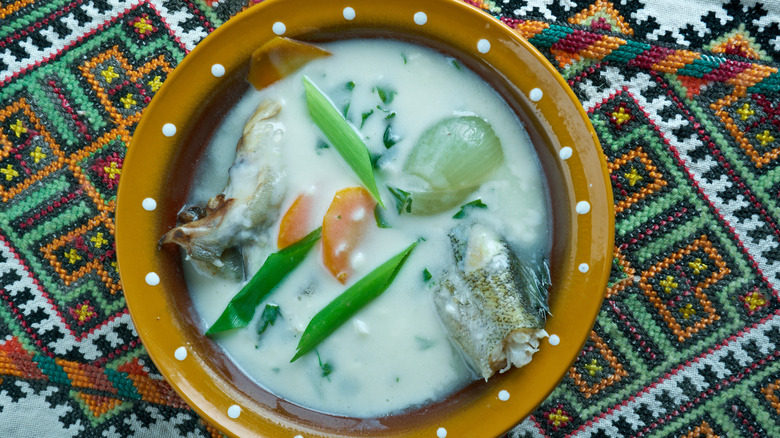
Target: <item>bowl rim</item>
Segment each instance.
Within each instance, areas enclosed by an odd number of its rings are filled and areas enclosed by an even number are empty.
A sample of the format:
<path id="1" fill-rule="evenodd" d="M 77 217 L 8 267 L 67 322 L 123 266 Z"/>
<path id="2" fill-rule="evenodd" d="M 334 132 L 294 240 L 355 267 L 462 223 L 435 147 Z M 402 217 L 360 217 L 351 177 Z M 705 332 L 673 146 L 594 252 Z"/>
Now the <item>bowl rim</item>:
<path id="1" fill-rule="evenodd" d="M 436 436 L 440 428 L 458 435 L 497 435 L 509 429 L 542 402 L 561 380 L 586 340 L 599 310 L 610 271 L 614 241 L 614 217 L 609 172 L 595 132 L 586 113 L 564 79 L 540 52 L 506 25 L 470 5 L 454 0 L 431 0 L 422 4 L 413 0 L 397 0 L 380 5 L 370 0 L 339 0 L 324 2 L 313 0 L 266 0 L 235 16 L 204 39 L 168 77 L 145 111 L 128 148 L 117 197 L 116 224 L 117 255 L 126 301 L 138 333 L 153 362 L 175 390 L 203 417 L 230 436 L 268 435 L 279 436 L 348 436 Z M 532 368 L 514 370 L 489 381 L 470 404 L 471 410 L 445 419 L 417 420 L 412 425 L 390 432 L 379 429 L 360 430 L 359 420 L 350 431 L 337 430 L 286 415 L 296 408 L 281 404 L 276 407 L 287 414 L 260 409 L 255 401 L 231 385 L 230 377 L 214 371 L 211 360 L 201 354 L 203 340 L 192 338 L 166 291 L 176 272 L 162 264 L 157 250 L 159 231 L 171 217 L 162 218 L 157 209 L 147 210 L 145 200 L 154 199 L 159 206 L 176 198 L 164 190 L 174 170 L 166 164 L 175 158 L 188 130 L 194 129 L 186 117 L 194 111 L 193 103 L 211 99 L 220 82 L 245 70 L 246 52 L 259 44 L 241 41 L 242 49 L 224 46 L 224 41 L 235 41 L 251 29 L 250 41 L 264 41 L 278 34 L 278 23 L 285 23 L 284 36 L 310 33 L 322 28 L 375 29 L 392 28 L 399 32 L 440 32 L 425 38 L 446 39 L 442 44 L 471 45 L 470 51 L 483 62 L 507 75 L 509 82 L 527 97 L 534 90 L 545 90 L 538 100 L 525 97 L 532 118 L 557 125 L 551 139 L 567 189 L 571 189 L 568 205 L 570 231 L 576 243 L 571 259 L 566 261 L 565 294 L 573 300 L 584 300 L 579 309 L 584 316 L 574 339 L 564 338 L 558 346 L 545 345 L 530 365 L 554 369 L 552 374 L 521 388 L 516 382 Z M 519 84 L 510 80 L 522 74 L 507 71 L 507 55 L 522 58 L 522 66 L 533 69 L 535 84 Z M 502 402 L 498 397 L 499 388 L 511 388 L 510 394 L 533 393 L 533 403 L 518 396 Z M 219 77 L 209 73 L 218 60 L 224 71 Z M 462 25 L 461 32 L 450 31 L 446 38 L 441 35 L 453 24 Z M 414 23 L 415 13 L 425 12 L 425 24 Z M 489 42 L 487 53 L 481 53 L 477 47 L 482 39 Z M 241 406 L 238 417 L 233 419 L 229 406 Z M 351 8 L 354 18 L 346 19 L 345 8 Z M 184 360 L 177 359 L 182 348 L 187 354 Z M 177 129 L 164 133 L 171 122 Z M 318 13 L 299 14 L 300 9 Z M 148 273 L 155 273 L 156 277 L 148 281 Z"/>

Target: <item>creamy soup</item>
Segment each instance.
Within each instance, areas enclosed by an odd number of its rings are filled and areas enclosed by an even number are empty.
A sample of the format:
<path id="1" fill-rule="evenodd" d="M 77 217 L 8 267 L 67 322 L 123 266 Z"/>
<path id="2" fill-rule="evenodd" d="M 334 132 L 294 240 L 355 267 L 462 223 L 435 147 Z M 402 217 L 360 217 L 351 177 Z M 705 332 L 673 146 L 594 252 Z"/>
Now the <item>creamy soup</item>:
<path id="1" fill-rule="evenodd" d="M 260 102 L 271 97 L 282 105 L 275 126 L 281 136 L 281 168 L 285 185 L 279 218 L 302 192 L 313 198 L 314 229 L 339 189 L 360 186 L 360 180 L 312 122 L 307 109 L 301 76 L 306 75 L 341 108 L 348 106 L 347 117 L 363 135 L 368 149 L 378 158 L 376 176 L 390 228 L 369 227 L 350 259 L 354 273 L 344 285 L 324 270 L 319 246 L 314 248 L 305 259 L 260 305 L 250 326 L 213 337 L 246 373 L 274 394 L 314 410 L 357 417 L 381 416 L 438 400 L 481 376 L 454 345 L 436 310 L 431 294 L 441 275 L 455 264 L 450 232 L 465 221 L 485 223 L 525 259 L 547 254 L 548 231 L 547 204 L 540 166 L 522 124 L 496 92 L 456 60 L 418 46 L 387 40 L 354 41 L 322 44 L 333 56 L 314 60 L 294 74 L 261 91 L 249 91 L 221 123 L 200 166 L 190 197 L 192 203 L 204 202 L 224 189 L 243 127 Z M 411 189 L 417 184 L 403 169 L 410 151 L 424 131 L 441 120 L 453 116 L 476 116 L 488 122 L 501 142 L 505 160 L 475 192 L 439 214 L 422 215 L 398 213 L 389 187 Z M 313 316 L 353 283 L 415 241 L 422 238 L 389 288 L 308 354 L 290 364 L 301 334 Z M 185 260 L 187 285 L 206 331 L 245 283 L 201 275 Z M 277 251 L 278 218 L 254 243 L 243 248 L 248 277 L 258 270 L 269 253 Z M 277 304 L 280 317 L 259 336 L 257 332 L 265 304 Z M 464 204 L 480 199 L 484 208 L 466 208 L 467 219 L 452 218 Z"/>

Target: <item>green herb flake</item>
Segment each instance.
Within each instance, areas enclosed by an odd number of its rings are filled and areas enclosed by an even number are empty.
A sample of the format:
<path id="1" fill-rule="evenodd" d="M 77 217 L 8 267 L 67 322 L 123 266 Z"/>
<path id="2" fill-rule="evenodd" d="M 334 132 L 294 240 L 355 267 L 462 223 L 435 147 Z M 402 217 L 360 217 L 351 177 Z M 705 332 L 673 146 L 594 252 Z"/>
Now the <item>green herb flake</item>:
<path id="1" fill-rule="evenodd" d="M 379 169 L 379 160 L 381 159 L 382 155 L 382 154 L 375 153 L 371 153 L 370 155 L 370 159 L 371 163 L 373 169 Z"/>
<path id="2" fill-rule="evenodd" d="M 388 149 L 392 147 L 400 141 L 401 141 L 401 137 L 394 133 L 394 131 L 389 124 L 384 131 L 383 140 L 384 146 Z"/>
<path id="3" fill-rule="evenodd" d="M 402 52 L 401 56 L 403 64 L 406 65 L 408 62 L 408 60 L 405 54 L 403 53 Z"/>
<path id="4" fill-rule="evenodd" d="M 308 109 L 312 119 L 323 133 L 330 143 L 340 154 L 379 204 L 384 206 L 377 188 L 374 172 L 370 159 L 370 155 L 366 146 L 358 132 L 337 109 L 333 103 L 305 74 L 303 80 Z"/>
<path id="5" fill-rule="evenodd" d="M 428 269 L 426 267 L 423 271 L 423 281 L 426 283 L 431 280 L 432 276 L 432 275 Z"/>
<path id="6" fill-rule="evenodd" d="M 330 145 L 326 142 L 322 140 L 318 140 L 317 144 L 316 144 L 315 148 L 318 154 L 320 154 L 322 150 L 331 148 L 330 147 Z"/>
<path id="7" fill-rule="evenodd" d="M 405 249 L 373 270 L 332 301 L 315 315 L 309 323 L 301 336 L 296 353 L 290 362 L 293 362 L 315 348 L 331 334 L 339 328 L 355 314 L 384 292 L 390 285 L 400 271 L 408 257 L 416 246 L 416 241 Z"/>
<path id="8" fill-rule="evenodd" d="M 419 336 L 415 336 L 415 339 L 418 349 L 422 351 L 431 348 L 435 343 L 433 340 Z"/>
<path id="9" fill-rule="evenodd" d="M 482 202 L 481 199 L 477 199 L 466 204 L 462 206 L 460 210 L 452 217 L 455 219 L 461 219 L 466 216 L 466 211 L 473 208 L 486 209 L 487 205 Z"/>
<path id="10" fill-rule="evenodd" d="M 265 332 L 269 325 L 273 326 L 277 318 L 280 314 L 279 307 L 278 305 L 271 304 L 267 304 L 265 307 L 261 316 L 261 319 L 258 330 L 258 336 Z"/>
<path id="11" fill-rule="evenodd" d="M 356 85 L 354 81 L 350 81 L 345 84 L 345 88 L 349 91 L 351 91 L 355 88 L 355 84 Z"/>
<path id="12" fill-rule="evenodd" d="M 372 115 L 374 112 L 374 110 L 372 109 L 367 112 L 362 113 L 361 117 L 361 121 L 360 128 L 362 129 L 368 117 Z"/>
<path id="13" fill-rule="evenodd" d="M 381 87 L 374 87 L 374 90 L 378 95 L 383 104 L 390 104 L 393 100 L 397 93 L 395 90 L 387 88 Z"/>
<path id="14" fill-rule="evenodd" d="M 412 205 L 413 200 L 410 192 L 407 192 L 401 189 L 388 186 L 387 187 L 395 200 L 396 208 L 398 214 L 402 214 L 405 210 L 406 213 L 411 213 Z"/>
<path id="15" fill-rule="evenodd" d="M 231 299 L 226 308 L 214 324 L 206 332 L 206 336 L 232 329 L 246 327 L 253 318 L 257 307 L 266 296 L 291 272 L 298 266 L 321 236 L 321 228 L 318 228 L 296 243 L 269 255 L 259 270 L 241 290 Z"/>
<path id="16" fill-rule="evenodd" d="M 318 351 L 315 351 L 317 356 L 319 366 L 320 366 L 323 378 L 327 378 L 329 382 L 330 380 L 329 376 L 333 371 L 333 366 L 328 362 L 323 363 L 321 359 L 320 355 Z"/>
<path id="17" fill-rule="evenodd" d="M 397 114 L 398 113 L 394 112 L 395 111 L 391 112 L 386 116 L 385 117 L 386 120 L 393 119 Z"/>
<path id="18" fill-rule="evenodd" d="M 458 70 L 461 70 L 461 65 L 459 61 L 453 58 L 451 58 L 449 62 L 450 62 L 450 64 Z"/>
<path id="19" fill-rule="evenodd" d="M 385 214 L 385 210 L 380 208 L 377 204 L 374 209 L 374 212 L 376 223 L 379 228 L 393 228 L 390 224 L 386 219 Z"/>

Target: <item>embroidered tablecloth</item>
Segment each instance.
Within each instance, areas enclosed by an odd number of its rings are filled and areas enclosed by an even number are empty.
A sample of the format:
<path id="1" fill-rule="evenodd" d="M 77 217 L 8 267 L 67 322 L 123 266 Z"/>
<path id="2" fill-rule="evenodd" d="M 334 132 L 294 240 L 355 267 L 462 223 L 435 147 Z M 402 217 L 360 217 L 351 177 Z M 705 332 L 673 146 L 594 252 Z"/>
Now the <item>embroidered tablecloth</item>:
<path id="1" fill-rule="evenodd" d="M 580 356 L 546 402 L 508 435 L 513 437 L 564 436 L 601 437 L 655 436 L 695 437 L 780 436 L 780 318 L 777 293 L 780 286 L 780 135 L 780 3 L 776 0 L 573 0 L 475 1 L 468 2 L 489 12 L 536 46 L 559 69 L 587 110 L 607 157 L 615 200 L 616 236 L 612 276 L 598 320 Z M 125 152 L 142 111 L 177 63 L 207 34 L 244 7 L 246 2 L 226 0 L 0 0 L 0 383 L 0 437 L 218 437 L 218 431 L 199 418 L 170 388 L 145 354 L 126 310 L 116 266 L 114 240 L 115 198 Z"/>

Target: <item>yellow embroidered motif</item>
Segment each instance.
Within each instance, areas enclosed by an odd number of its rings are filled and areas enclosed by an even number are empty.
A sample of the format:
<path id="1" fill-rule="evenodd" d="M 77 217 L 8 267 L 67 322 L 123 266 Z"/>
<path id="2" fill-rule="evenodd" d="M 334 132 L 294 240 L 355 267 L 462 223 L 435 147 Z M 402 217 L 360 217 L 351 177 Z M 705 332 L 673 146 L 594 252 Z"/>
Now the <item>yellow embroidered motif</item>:
<path id="1" fill-rule="evenodd" d="M 760 141 L 762 146 L 767 146 L 767 144 L 774 142 L 775 138 L 772 136 L 768 130 L 764 130 L 764 132 L 756 135 L 756 139 Z"/>
<path id="2" fill-rule="evenodd" d="M 138 102 L 132 98 L 132 94 L 128 93 L 125 97 L 120 99 L 120 101 L 124 106 L 125 110 L 130 108 Z"/>
<path id="3" fill-rule="evenodd" d="M 691 316 L 696 314 L 696 311 L 691 303 L 689 303 L 683 308 L 679 309 L 679 311 L 687 321 Z"/>
<path id="4" fill-rule="evenodd" d="M 571 419 L 563 413 L 562 409 L 559 408 L 553 413 L 548 416 L 548 418 L 556 428 L 563 424 L 567 423 Z"/>
<path id="5" fill-rule="evenodd" d="M 155 76 L 152 80 L 147 83 L 150 87 L 153 92 L 155 92 L 159 90 L 159 89 L 162 85 L 161 76 L 157 75 L 159 76 Z"/>
<path id="6" fill-rule="evenodd" d="M 77 261 L 81 260 L 83 258 L 77 253 L 75 248 L 71 248 L 70 251 L 66 252 L 64 255 L 68 260 L 70 264 L 74 264 Z"/>
<path id="7" fill-rule="evenodd" d="M 597 372 L 599 372 L 603 370 L 602 366 L 598 365 L 597 359 L 593 358 L 590 363 L 584 366 L 586 370 L 591 376 L 595 376 Z"/>
<path id="8" fill-rule="evenodd" d="M 109 66 L 101 72 L 101 75 L 105 78 L 106 82 L 110 84 L 113 80 L 114 79 L 119 77 L 119 74 L 114 71 L 114 66 Z"/>
<path id="9" fill-rule="evenodd" d="M 630 186 L 634 186 L 637 182 L 643 180 L 643 178 L 638 172 L 635 167 L 632 166 L 630 171 L 628 173 L 624 173 L 624 176 L 629 180 Z"/>
<path id="10" fill-rule="evenodd" d="M 744 103 L 740 109 L 736 110 L 736 111 L 740 116 L 742 121 L 746 121 L 749 117 L 755 114 L 755 111 L 751 109 L 750 105 L 748 103 Z"/>
<path id="11" fill-rule="evenodd" d="M 700 258 L 698 258 L 692 262 L 689 262 L 688 265 L 693 270 L 695 274 L 700 274 L 702 270 L 707 269 L 707 265 L 703 264 Z"/>
<path id="12" fill-rule="evenodd" d="M 110 242 L 104 238 L 102 232 L 99 232 L 89 240 L 93 243 L 96 248 L 100 248 L 104 245 L 108 244 Z"/>
<path id="13" fill-rule="evenodd" d="M 24 127 L 21 120 L 17 119 L 15 123 L 11 125 L 10 124 L 10 129 L 14 132 L 17 138 L 21 136 L 21 134 L 25 133 L 28 131 L 26 127 Z"/>
<path id="14" fill-rule="evenodd" d="M 137 29 L 140 34 L 145 34 L 154 30 L 154 28 L 150 22 L 144 18 L 142 17 L 132 25 Z"/>
<path id="15" fill-rule="evenodd" d="M 80 322 L 87 320 L 95 314 L 90 308 L 89 304 L 84 304 L 77 307 L 74 312 Z"/>
<path id="16" fill-rule="evenodd" d="M 756 309 L 765 305 L 766 301 L 762 294 L 758 292 L 754 292 L 748 296 L 744 300 L 750 310 L 753 311 Z"/>
<path id="17" fill-rule="evenodd" d="M 629 120 L 630 120 L 631 116 L 629 113 L 627 113 L 624 107 L 620 107 L 617 111 L 612 112 L 611 115 L 615 121 L 618 125 L 621 125 L 625 123 Z"/>
<path id="18" fill-rule="evenodd" d="M 659 282 L 659 284 L 663 287 L 665 292 L 670 294 L 672 289 L 676 289 L 679 285 L 674 281 L 674 277 L 670 276 L 667 276 L 667 277 Z"/>
<path id="19" fill-rule="evenodd" d="M 29 156 L 33 158 L 35 163 L 37 164 L 41 161 L 40 160 L 46 157 L 46 154 L 41 153 L 41 147 L 40 146 L 36 147 L 34 151 L 30 152 Z"/>
<path id="20" fill-rule="evenodd" d="M 10 181 L 14 178 L 20 175 L 19 174 L 10 163 L 4 169 L 0 169 L 0 173 L 2 173 L 5 177 L 6 181 Z"/>
<path id="21" fill-rule="evenodd" d="M 122 169 L 118 168 L 117 163 L 112 161 L 109 166 L 104 166 L 103 169 L 110 179 L 116 179 L 117 175 L 121 174 L 121 170 Z"/>

